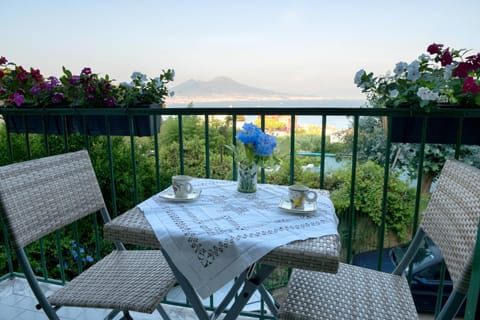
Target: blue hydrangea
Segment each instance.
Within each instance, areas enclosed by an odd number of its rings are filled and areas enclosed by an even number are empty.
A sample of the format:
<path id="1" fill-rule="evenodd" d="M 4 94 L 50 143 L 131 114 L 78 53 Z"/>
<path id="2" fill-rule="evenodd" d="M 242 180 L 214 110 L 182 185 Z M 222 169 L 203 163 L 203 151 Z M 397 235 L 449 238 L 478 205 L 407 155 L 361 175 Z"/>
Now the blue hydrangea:
<path id="1" fill-rule="evenodd" d="M 261 166 L 263 166 L 268 159 L 273 155 L 274 148 L 276 147 L 276 137 L 269 135 L 265 133 L 252 123 L 248 123 L 243 126 L 241 131 L 238 133 L 237 138 L 243 145 L 245 153 L 245 157 L 242 160 L 241 153 L 238 160 L 242 162 L 249 163 L 254 162 Z"/>
<path id="2" fill-rule="evenodd" d="M 242 128 L 242 129 L 237 136 L 237 139 L 241 142 L 245 144 L 255 144 L 263 133 L 260 129 L 253 124 L 251 123 L 246 123 Z"/>
<path id="3" fill-rule="evenodd" d="M 273 151 L 276 146 L 276 138 L 267 134 L 263 133 L 263 134 L 259 135 L 256 143 L 254 143 L 254 151 L 257 155 L 262 156 L 270 156 L 273 152 Z"/>

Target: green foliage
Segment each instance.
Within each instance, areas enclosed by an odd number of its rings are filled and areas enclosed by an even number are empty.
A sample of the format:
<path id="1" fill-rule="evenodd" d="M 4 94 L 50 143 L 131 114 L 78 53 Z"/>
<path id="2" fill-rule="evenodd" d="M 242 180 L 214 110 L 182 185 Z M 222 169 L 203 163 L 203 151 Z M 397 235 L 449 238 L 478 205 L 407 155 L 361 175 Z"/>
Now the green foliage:
<path id="1" fill-rule="evenodd" d="M 380 118 L 370 117 L 362 117 L 359 121 L 358 148 L 358 159 L 361 161 L 371 160 L 378 164 L 383 166 L 385 159 L 386 137 L 383 125 Z M 439 174 L 444 163 L 448 159 L 454 158 L 455 152 L 455 146 L 442 144 L 426 144 L 424 153 L 423 168 L 424 182 L 429 182 L 423 189 L 428 191 L 433 178 Z M 407 144 L 393 143 L 390 162 L 396 172 L 407 172 L 411 178 L 416 178 L 420 159 L 420 144 Z M 459 154 L 461 160 L 475 166 L 480 167 L 480 146 L 462 145 Z M 343 138 L 344 146 L 344 153 L 351 153 L 353 142 L 353 129 Z"/>
<path id="2" fill-rule="evenodd" d="M 355 210 L 368 215 L 377 226 L 381 226 L 382 216 L 382 201 L 384 169 L 370 160 L 357 166 L 355 187 L 354 204 Z M 415 197 L 414 190 L 410 188 L 407 183 L 400 180 L 397 175 L 393 174 L 389 178 L 386 212 L 386 224 L 387 228 L 396 232 L 400 238 L 406 238 L 408 227 L 412 220 L 414 209 L 414 201 Z M 338 214 L 344 214 L 349 211 L 350 203 L 351 177 L 351 170 L 348 168 L 334 172 L 333 177 L 337 188 L 331 192 L 331 197 Z"/>

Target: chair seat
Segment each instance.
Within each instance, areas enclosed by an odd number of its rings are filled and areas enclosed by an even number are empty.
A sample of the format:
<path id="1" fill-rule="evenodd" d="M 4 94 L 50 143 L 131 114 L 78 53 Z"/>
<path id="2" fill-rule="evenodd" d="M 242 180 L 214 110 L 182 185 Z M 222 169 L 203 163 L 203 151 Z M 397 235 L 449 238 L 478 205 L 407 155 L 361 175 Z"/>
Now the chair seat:
<path id="1" fill-rule="evenodd" d="M 160 250 L 150 250 L 122 251 L 114 251 L 92 266 L 52 295 L 46 299 L 54 306 L 75 306 L 137 311 L 147 313 L 152 313 L 162 300 L 169 290 L 177 282 Z M 111 270 L 117 270 L 116 274 L 112 274 Z"/>
<path id="2" fill-rule="evenodd" d="M 286 301 L 280 307 L 278 318 L 283 320 L 292 319 L 298 320 L 321 319 L 419 319 L 406 278 L 404 277 L 341 263 L 337 274 L 332 274 L 295 269 L 290 279 Z"/>

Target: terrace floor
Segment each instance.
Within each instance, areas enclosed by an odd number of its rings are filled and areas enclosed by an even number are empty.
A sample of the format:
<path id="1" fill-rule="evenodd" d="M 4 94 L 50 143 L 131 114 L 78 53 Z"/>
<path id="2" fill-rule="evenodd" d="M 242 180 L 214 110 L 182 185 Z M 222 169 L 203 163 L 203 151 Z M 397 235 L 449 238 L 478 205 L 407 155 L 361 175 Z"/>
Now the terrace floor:
<path id="1" fill-rule="evenodd" d="M 12 280 L 5 280 L 0 283 L 0 320 L 48 320 L 47 316 L 40 310 L 34 309 L 37 302 L 25 279 L 20 278 L 16 278 Z M 59 315 L 62 320 L 83 320 L 102 319 L 108 314 L 110 310 L 98 309 L 91 309 L 71 307 L 64 307 L 59 310 Z M 187 308 L 163 304 L 166 311 L 173 320 L 193 320 L 198 319 L 191 308 Z M 153 314 L 148 314 L 131 312 L 132 317 L 136 320 L 154 320 L 162 319 L 156 310 Z M 185 301 L 184 297 L 179 297 L 179 290 L 173 287 L 168 296 L 169 300 L 176 301 Z M 47 294 L 55 290 L 60 286 L 51 284 L 41 283 L 40 284 Z M 253 319 L 248 317 L 239 317 L 239 320 Z M 115 319 L 119 319 L 123 316 L 119 314 Z"/>
<path id="2" fill-rule="evenodd" d="M 25 279 L 20 278 L 16 278 L 12 280 L 5 280 L 0 283 L 0 320 L 48 320 L 45 314 L 41 311 L 34 309 L 37 302 Z M 107 315 L 109 311 L 101 309 L 91 309 L 71 307 L 65 307 L 59 310 L 60 319 L 65 320 L 84 320 L 101 319 Z M 164 308 L 172 320 L 193 320 L 197 319 L 192 309 L 164 304 Z M 149 314 L 131 312 L 132 317 L 136 320 L 156 320 L 161 319 L 160 315 L 156 312 Z M 180 301 L 184 298 L 175 287 L 168 295 L 169 300 Z M 59 286 L 51 284 L 41 283 L 42 288 L 47 292 L 56 290 Z M 419 320 L 432 320 L 435 318 L 430 314 L 419 314 Z M 238 317 L 239 320 L 253 319 L 249 317 Z M 255 303 L 249 306 L 249 309 L 255 309 Z M 117 315 L 116 319 L 120 319 L 122 315 Z M 281 292 L 277 298 L 281 299 Z M 457 316 L 456 320 L 462 319 Z"/>

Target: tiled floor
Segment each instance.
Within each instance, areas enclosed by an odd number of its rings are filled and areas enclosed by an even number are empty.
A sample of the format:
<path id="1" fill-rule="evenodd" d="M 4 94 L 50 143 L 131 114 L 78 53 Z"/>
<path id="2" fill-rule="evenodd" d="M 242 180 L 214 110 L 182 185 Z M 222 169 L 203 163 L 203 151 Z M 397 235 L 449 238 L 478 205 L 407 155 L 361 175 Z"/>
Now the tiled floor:
<path id="1" fill-rule="evenodd" d="M 0 283 L 0 320 L 48 320 L 44 313 L 35 309 L 37 302 L 26 281 L 20 278 L 16 278 L 13 280 L 5 280 Z M 108 314 L 109 310 L 65 307 L 59 310 L 59 315 L 62 320 L 89 320 L 102 319 Z M 191 309 L 168 305 L 163 305 L 172 320 L 193 320 L 198 319 Z M 135 320 L 146 320 L 161 319 L 160 315 L 155 311 L 152 315 L 133 312 L 131 314 Z M 168 295 L 169 300 L 176 301 L 185 301 L 183 294 L 178 288 L 173 288 Z M 42 288 L 47 294 L 55 290 L 57 286 L 49 284 L 41 283 Z M 429 320 L 433 319 L 432 314 L 419 314 L 419 320 Z M 254 302 L 247 306 L 247 310 L 258 310 L 258 304 Z M 253 319 L 247 317 L 238 317 L 239 320 Z M 120 319 L 122 315 L 118 315 L 115 319 Z M 460 316 L 455 319 L 462 319 Z M 283 299 L 278 296 L 278 300 Z"/>
<path id="2" fill-rule="evenodd" d="M 5 280 L 0 283 L 0 320 L 48 320 L 45 314 L 41 311 L 34 309 L 37 302 L 26 281 L 20 278 L 16 278 L 13 280 Z M 109 310 L 97 309 L 91 309 L 68 307 L 64 307 L 59 310 L 58 314 L 62 320 L 89 320 L 102 319 L 108 314 Z M 168 305 L 163 305 L 165 309 L 171 318 L 177 320 L 191 320 L 198 319 L 191 309 Z M 156 310 L 153 314 L 147 314 L 131 312 L 132 317 L 136 320 L 145 320 L 162 319 Z M 174 299 L 177 301 L 186 301 L 179 290 L 175 288 L 169 293 L 169 299 Z M 55 290 L 57 286 L 49 284 L 41 283 L 42 288 L 47 294 Z M 244 320 L 253 318 L 241 317 L 238 318 Z M 117 315 L 116 319 L 120 319 L 122 315 Z M 250 308 L 256 308 L 253 304 Z"/>

